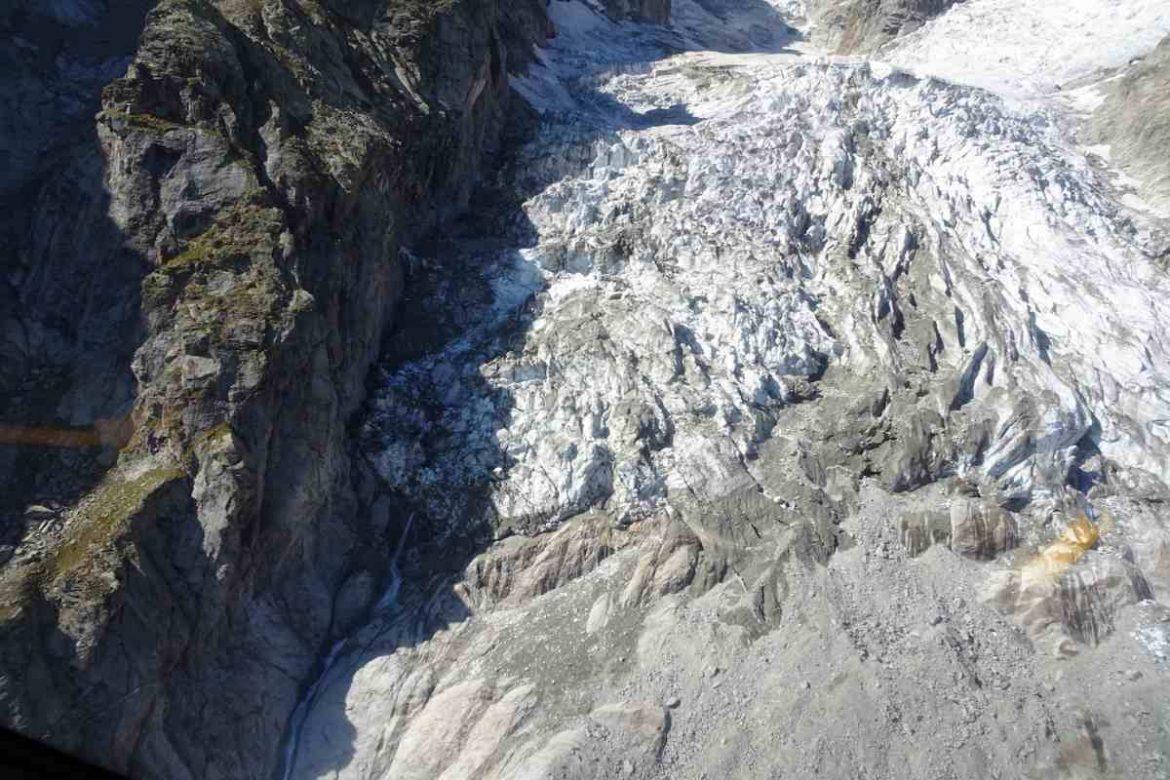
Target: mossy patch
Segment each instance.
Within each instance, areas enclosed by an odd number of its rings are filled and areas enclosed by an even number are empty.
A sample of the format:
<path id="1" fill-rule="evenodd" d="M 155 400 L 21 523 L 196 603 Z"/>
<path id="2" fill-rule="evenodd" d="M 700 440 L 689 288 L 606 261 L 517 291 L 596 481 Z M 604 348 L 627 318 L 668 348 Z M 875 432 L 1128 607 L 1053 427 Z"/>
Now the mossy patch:
<path id="1" fill-rule="evenodd" d="M 191 456 L 201 460 L 207 453 L 226 450 L 231 447 L 234 436 L 234 432 L 230 424 L 225 421 L 199 433 L 194 438 L 194 442 L 191 448 Z"/>
<path id="2" fill-rule="evenodd" d="M 106 553 L 110 552 L 135 515 L 142 511 L 148 498 L 165 485 L 186 476 L 181 469 L 170 465 L 150 469 L 134 477 L 117 474 L 109 475 L 77 510 L 68 527 L 64 538 L 46 557 L 42 575 L 45 584 L 57 583 L 66 578 L 73 580 L 86 580 L 101 576 L 102 572 L 96 570 Z"/>
<path id="3" fill-rule="evenodd" d="M 110 109 L 105 109 L 104 118 L 114 126 L 122 124 L 131 128 L 161 135 L 176 129 L 185 129 L 185 125 L 148 113 L 135 113 Z"/>
<path id="4" fill-rule="evenodd" d="M 76 509 L 63 535 L 40 554 L 21 561 L 13 561 L 0 572 L 0 623 L 19 618 L 30 599 L 36 598 L 36 593 L 66 595 L 70 604 L 96 604 L 117 587 L 118 570 L 125 556 L 120 543 L 135 516 L 144 511 L 150 498 L 173 481 L 187 479 L 187 474 L 176 466 L 158 466 L 132 476 L 120 471 L 108 475 Z"/>
<path id="5" fill-rule="evenodd" d="M 223 421 L 200 433 L 196 437 L 196 446 L 214 446 L 229 438 L 234 434 L 230 423 Z"/>
<path id="6" fill-rule="evenodd" d="M 242 202 L 229 207 L 218 215 L 211 227 L 188 242 L 181 252 L 163 262 L 160 270 L 169 273 L 223 266 L 234 260 L 246 258 L 256 251 L 271 252 L 283 227 L 282 213 L 274 207 L 261 205 L 254 202 Z"/>

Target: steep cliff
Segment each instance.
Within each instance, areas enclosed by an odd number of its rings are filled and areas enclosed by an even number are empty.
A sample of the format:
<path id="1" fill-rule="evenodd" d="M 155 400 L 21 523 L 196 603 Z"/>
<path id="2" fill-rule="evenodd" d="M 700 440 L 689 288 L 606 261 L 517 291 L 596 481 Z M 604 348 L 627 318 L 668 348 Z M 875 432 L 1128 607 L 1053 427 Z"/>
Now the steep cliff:
<path id="1" fill-rule="evenodd" d="M 55 18 L 29 4 L 7 15 L 14 77 L 4 84 L 8 146 L 5 230 L 14 238 L 5 262 L 4 462 L 6 481 L 22 486 L 9 496 L 11 556 L 3 570 L 2 693 L 5 723 L 121 770 L 164 776 L 264 776 L 276 767 L 281 732 L 322 647 L 373 599 L 392 547 L 358 507 L 344 432 L 401 290 L 400 246 L 459 212 L 501 136 L 510 108 L 508 69 L 522 68 L 549 31 L 541 2 L 329 2 L 165 0 L 149 10 L 95 2 L 56 4 L 74 14 Z M 100 48 L 77 77 L 80 39 Z M 131 425 L 95 422 L 131 413 Z"/>
<path id="2" fill-rule="evenodd" d="M 817 36 L 830 46 L 841 52 L 871 51 L 899 35 L 913 31 L 929 19 L 942 13 L 960 0 L 809 0 L 810 16 L 815 23 Z"/>

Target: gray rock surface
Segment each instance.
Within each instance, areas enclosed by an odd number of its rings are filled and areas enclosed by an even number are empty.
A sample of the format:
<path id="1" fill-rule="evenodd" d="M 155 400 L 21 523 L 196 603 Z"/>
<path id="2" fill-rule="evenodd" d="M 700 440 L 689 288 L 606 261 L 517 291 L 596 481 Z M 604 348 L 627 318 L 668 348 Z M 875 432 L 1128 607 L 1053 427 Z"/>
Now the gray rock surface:
<path id="1" fill-rule="evenodd" d="M 602 4 L 609 16 L 616 20 L 630 20 L 662 24 L 670 22 L 671 0 L 602 0 Z"/>
<path id="2" fill-rule="evenodd" d="M 1165 38 L 1155 49 L 1128 68 L 1114 81 L 1106 85 L 1107 97 L 1094 113 L 1092 132 L 1098 141 L 1109 145 L 1111 154 L 1127 173 L 1141 181 L 1155 197 L 1164 203 L 1170 201 L 1170 138 L 1170 38 Z"/>
<path id="3" fill-rule="evenodd" d="M 928 20 L 942 13 L 962 0 L 808 0 L 809 18 L 815 24 L 817 36 L 838 52 L 870 52 L 896 37 L 915 30 Z"/>
<path id="4" fill-rule="evenodd" d="M 383 577 L 389 556 L 375 551 L 381 537 L 361 509 L 360 477 L 351 468 L 345 431 L 401 289 L 399 245 L 459 211 L 502 134 L 510 106 L 507 69 L 522 67 L 549 30 L 540 2 L 310 3 L 165 0 L 150 7 L 94 1 L 6 10 L 4 106 L 6 231 L 2 389 L 9 426 L 86 429 L 99 418 L 132 416 L 132 436 L 77 452 L 47 453 L 39 442 L 5 442 L 0 465 L 6 482 L 19 485 L 6 529 L 15 548 L 3 570 L 2 698 L 4 723 L 122 771 L 160 776 L 268 776 L 279 763 L 281 733 L 323 645 L 367 607 L 352 582 Z M 60 519 L 52 528 L 23 521 L 25 505 L 47 503 Z"/>

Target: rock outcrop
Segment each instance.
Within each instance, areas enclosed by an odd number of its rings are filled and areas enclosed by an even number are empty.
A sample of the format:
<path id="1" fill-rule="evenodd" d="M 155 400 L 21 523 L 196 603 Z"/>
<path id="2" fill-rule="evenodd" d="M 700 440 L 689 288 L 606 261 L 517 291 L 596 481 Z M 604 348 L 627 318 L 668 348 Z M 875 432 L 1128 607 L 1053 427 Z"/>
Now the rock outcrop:
<path id="1" fill-rule="evenodd" d="M 122 771 L 160 776 L 266 776 L 278 765 L 281 732 L 321 649 L 338 629 L 334 600 L 345 579 L 381 577 L 393 548 L 360 510 L 344 432 L 401 291 L 400 246 L 459 212 L 503 133 L 511 106 L 507 70 L 522 68 L 548 31 L 542 3 L 466 0 L 446 3 L 165 0 L 156 4 L 59 3 L 50 12 L 28 4 L 6 13 L 6 123 L 5 191 L 12 251 L 5 259 L 4 419 L 9 426 L 82 427 L 132 413 L 133 434 L 109 447 L 46 455 L 36 442 L 3 444 L 5 481 L 21 482 L 10 511 L 47 503 L 56 523 L 28 528 L 4 570 L 3 709 L 6 724 Z M 60 477 L 76 461 L 89 465 L 88 484 Z"/>
<path id="2" fill-rule="evenodd" d="M 1098 141 L 1109 145 L 1111 155 L 1130 174 L 1144 183 L 1154 197 L 1164 202 L 1170 202 L 1170 121 L 1170 36 L 1106 87 L 1106 100 L 1095 110 L 1092 132 Z"/>
<path id="3" fill-rule="evenodd" d="M 865 52 L 872 51 L 898 36 L 915 30 L 932 17 L 936 16 L 962 0 L 809 0 L 810 16 L 817 28 L 816 32 L 825 42 L 840 52 Z"/>
<path id="4" fill-rule="evenodd" d="M 29 504 L 44 508 L 38 523 L 59 524 L 62 509 L 88 489 L 113 460 L 109 451 L 125 440 L 121 430 L 103 442 L 94 427 L 126 418 L 135 392 L 130 360 L 143 335 L 139 322 L 138 286 L 146 270 L 145 260 L 123 246 L 123 237 L 109 216 L 110 200 L 104 185 L 103 159 L 95 119 L 103 86 L 126 71 L 144 21 L 149 2 L 118 3 L 114 9 L 99 1 L 46 4 L 16 2 L 1 11 L 3 84 L 0 88 L 0 233 L 4 249 L 0 261 L 5 283 L 0 286 L 0 437 L 0 478 L 6 486 L 0 498 L 0 513 L 4 518 L 0 557 L 8 559 L 31 520 L 21 516 Z M 13 446 L 62 436 L 71 447 Z"/>
<path id="5" fill-rule="evenodd" d="M 670 21 L 671 0 L 603 0 L 602 4 L 609 16 L 617 21 L 628 20 L 664 24 Z"/>

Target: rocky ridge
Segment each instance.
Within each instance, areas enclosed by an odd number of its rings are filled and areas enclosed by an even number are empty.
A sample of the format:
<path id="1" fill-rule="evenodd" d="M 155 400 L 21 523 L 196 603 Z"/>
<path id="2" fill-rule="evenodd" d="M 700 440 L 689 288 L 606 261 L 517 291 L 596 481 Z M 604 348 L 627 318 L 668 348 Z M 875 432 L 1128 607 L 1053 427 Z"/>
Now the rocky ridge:
<path id="1" fill-rule="evenodd" d="M 837 2 L 810 2 L 811 17 L 816 35 L 829 46 L 840 52 L 870 52 L 899 36 L 916 30 L 926 22 L 962 0 L 846 0 Z"/>
<path id="2" fill-rule="evenodd" d="M 131 419 L 132 432 L 47 456 L 36 441 L 4 445 L 5 480 L 24 482 L 8 527 L 19 540 L 4 567 L 3 696 L 6 724 L 122 771 L 163 776 L 263 776 L 278 764 L 280 735 L 321 648 L 375 597 L 342 583 L 383 576 L 390 555 L 362 554 L 379 536 L 360 507 L 360 478 L 351 469 L 345 431 L 401 289 L 399 244 L 459 211 L 502 133 L 509 107 L 507 68 L 520 69 L 549 31 L 540 3 L 309 3 L 169 1 L 156 4 L 90 65 L 44 54 L 68 27 L 80 39 L 126 23 L 126 13 L 102 2 L 57 3 L 54 11 L 18 7 L 7 19 L 17 32 L 7 55 L 23 66 L 4 92 L 16 114 L 37 99 L 39 87 L 79 91 L 24 117 L 37 127 L 64 115 L 63 154 L 13 144 L 8 195 L 28 203 L 11 218 L 15 252 L 6 258 L 6 386 L 6 422 L 79 429 L 105 417 Z M 37 525 L 18 513 L 30 503 L 51 516 Z M 63 474 L 87 474 L 88 484 L 61 484 Z M 62 377 L 57 391 L 43 379 L 51 370 Z M 21 173 L 50 165 L 41 181 Z M 14 139 L 28 129 L 14 124 L 5 130 Z"/>
<path id="3" fill-rule="evenodd" d="M 1170 114 L 1166 102 L 1170 89 L 1170 40 L 1164 39 L 1149 55 L 1121 73 L 1109 89 L 1109 93 L 1095 112 L 1093 136 L 1111 150 L 1116 162 L 1124 165 L 1126 171 L 1139 180 L 1144 180 L 1153 197 L 1163 201 L 1170 196 L 1170 171 L 1164 151 L 1170 141 Z"/>

